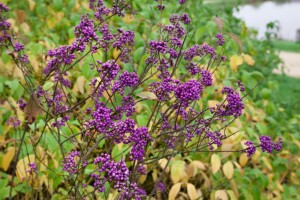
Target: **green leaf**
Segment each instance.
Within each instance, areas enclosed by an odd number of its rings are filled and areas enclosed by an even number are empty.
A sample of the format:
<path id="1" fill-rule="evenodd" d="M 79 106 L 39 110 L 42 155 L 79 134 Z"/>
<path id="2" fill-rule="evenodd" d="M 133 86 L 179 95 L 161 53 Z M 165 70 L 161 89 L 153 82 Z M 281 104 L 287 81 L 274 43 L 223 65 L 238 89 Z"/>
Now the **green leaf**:
<path id="1" fill-rule="evenodd" d="M 8 182 L 8 179 L 0 179 L 0 188 L 5 188 L 3 187 L 7 186 Z"/>
<path id="2" fill-rule="evenodd" d="M 131 147 L 130 149 L 129 145 L 119 144 L 117 146 L 116 144 L 113 148 L 112 153 L 112 158 L 116 161 L 118 161 L 125 157 L 130 151 Z"/>
<path id="3" fill-rule="evenodd" d="M 19 84 L 18 80 L 12 80 L 10 81 L 5 81 L 5 85 L 7 85 L 11 90 L 12 95 L 17 89 L 19 85 Z"/>
<path id="4" fill-rule="evenodd" d="M 139 127 L 144 126 L 146 126 L 148 122 L 148 117 L 145 115 L 137 115 L 136 119 L 137 121 L 137 125 L 138 123 Z"/>
<path id="5" fill-rule="evenodd" d="M 1 188 L 0 191 L 0 200 L 5 199 L 9 197 L 10 187 L 4 187 L 6 188 Z"/>

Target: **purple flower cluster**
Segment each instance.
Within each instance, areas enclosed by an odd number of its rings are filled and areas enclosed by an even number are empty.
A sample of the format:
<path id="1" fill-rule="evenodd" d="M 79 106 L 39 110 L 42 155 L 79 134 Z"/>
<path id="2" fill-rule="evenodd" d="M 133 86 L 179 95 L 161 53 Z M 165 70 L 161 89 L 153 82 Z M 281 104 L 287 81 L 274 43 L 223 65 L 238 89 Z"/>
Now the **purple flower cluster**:
<path id="1" fill-rule="evenodd" d="M 107 24 L 103 24 L 101 28 L 100 27 L 99 32 L 103 35 L 99 43 L 100 43 L 100 47 L 102 47 L 102 48 L 105 52 L 108 51 L 109 47 L 110 47 L 110 43 L 113 38 L 113 33 L 112 35 L 109 29 Z"/>
<path id="2" fill-rule="evenodd" d="M 20 52 L 20 51 L 24 50 L 24 45 L 18 42 L 17 42 L 14 47 L 14 49 L 16 52 Z"/>
<path id="3" fill-rule="evenodd" d="M 101 0 L 90 0 L 89 3 L 89 8 L 93 10 L 94 12 L 94 17 L 101 22 L 102 20 L 103 22 L 103 16 L 108 16 L 111 11 L 111 9 L 106 8 L 104 5 L 103 1 Z"/>
<path id="4" fill-rule="evenodd" d="M 226 86 L 222 89 L 222 92 L 223 94 L 227 94 L 226 98 L 227 104 L 222 107 L 221 107 L 216 111 L 214 109 L 210 111 L 217 112 L 218 115 L 223 116 L 233 116 L 236 118 L 241 115 L 244 108 L 245 108 L 241 98 L 238 92 L 233 92 L 235 91 L 231 88 Z"/>
<path id="5" fill-rule="evenodd" d="M 108 181 L 113 184 L 113 188 L 117 189 L 121 194 L 121 198 L 119 199 L 130 199 L 134 198 L 137 199 L 141 199 L 141 195 L 142 196 L 146 195 L 146 193 L 138 187 L 136 183 L 132 182 L 128 185 L 128 184 L 130 173 L 124 161 L 115 162 L 111 160 L 111 159 L 110 155 L 103 153 L 100 156 L 95 158 L 94 163 L 94 164 L 99 166 L 98 170 L 99 174 L 99 175 L 95 173 L 91 174 L 91 176 L 94 180 L 94 188 L 100 192 L 104 192 L 104 185 L 106 181 Z"/>
<path id="6" fill-rule="evenodd" d="M 80 152 L 76 151 L 73 151 L 69 153 L 68 156 L 65 157 L 63 161 L 63 170 L 68 172 L 71 175 L 76 173 L 77 171 L 78 163 L 77 159 L 81 158 L 80 157 Z"/>
<path id="7" fill-rule="evenodd" d="M 69 116 L 65 116 L 63 117 L 60 119 L 59 119 L 52 123 L 52 126 L 58 128 L 58 129 L 62 127 L 63 126 L 65 126 L 65 124 L 69 119 L 70 121 L 70 117 Z"/>
<path id="8" fill-rule="evenodd" d="M 238 80 L 238 85 L 240 89 L 241 92 L 244 92 L 245 91 L 245 87 L 244 86 L 241 82 L 242 81 Z"/>
<path id="9" fill-rule="evenodd" d="M 20 109 L 23 110 L 24 110 L 27 104 L 27 102 L 25 102 L 23 98 L 22 98 L 18 100 L 17 103 L 18 104 Z"/>
<path id="10" fill-rule="evenodd" d="M 183 5 L 184 4 L 185 4 L 187 0 L 179 0 L 179 4 Z"/>
<path id="11" fill-rule="evenodd" d="M 96 109 L 92 114 L 92 116 L 94 119 L 90 121 L 90 126 L 94 126 L 99 133 L 107 133 L 112 123 L 111 114 L 112 110 L 107 108 L 104 103 L 96 103 Z"/>
<path id="12" fill-rule="evenodd" d="M 134 132 L 135 125 L 136 125 L 134 120 L 129 118 L 126 118 L 125 121 L 121 121 L 114 122 L 113 127 L 112 125 L 111 131 L 108 132 L 107 135 L 108 138 L 112 138 L 115 143 L 120 143 L 122 142 L 126 144 L 130 142 L 126 136 L 126 132 L 127 133 L 133 134 Z"/>
<path id="13" fill-rule="evenodd" d="M 106 174 L 105 178 L 109 181 L 114 182 L 114 188 L 118 190 L 119 192 L 123 190 L 126 186 L 129 179 L 129 171 L 124 161 L 120 161 L 116 163 L 117 162 L 111 161 L 110 155 L 102 153 L 100 156 L 95 158 L 94 163 L 94 164 L 99 166 L 98 171 L 101 175 L 101 173 L 105 173 Z M 99 185 L 98 183 L 97 186 Z"/>
<path id="14" fill-rule="evenodd" d="M 43 89 L 42 85 L 41 87 L 40 85 L 36 91 L 37 98 L 39 98 L 47 94 L 47 92 Z"/>
<path id="15" fill-rule="evenodd" d="M 198 100 L 200 99 L 200 95 L 202 91 L 202 87 L 201 83 L 195 80 L 190 80 L 186 82 L 182 84 L 181 84 L 175 89 L 174 93 L 176 98 L 178 98 L 183 106 L 187 106 L 191 101 Z"/>
<path id="16" fill-rule="evenodd" d="M 262 151 L 264 152 L 271 153 L 269 154 L 273 153 L 273 150 L 280 151 L 282 148 L 282 138 L 279 138 L 278 142 L 273 142 L 271 138 L 272 137 L 266 136 L 260 136 L 260 145 L 259 145 Z M 248 148 L 243 151 L 248 154 L 246 155 L 249 157 L 250 157 L 254 154 L 256 150 L 256 146 L 254 146 L 254 143 L 250 141 L 246 141 L 245 144 Z"/>
<path id="17" fill-rule="evenodd" d="M 57 90 L 54 96 L 55 97 L 46 97 L 45 99 L 48 107 L 53 107 L 53 114 L 58 115 L 64 113 L 68 108 L 69 107 L 65 105 L 64 97 L 65 99 L 65 97 L 62 91 Z"/>
<path id="18" fill-rule="evenodd" d="M 100 90 L 98 91 L 102 94 L 103 91 L 109 89 L 107 88 L 111 85 L 111 81 L 113 81 L 116 77 L 120 69 L 119 65 L 113 60 L 109 60 L 104 63 L 97 61 L 100 66 L 97 70 L 100 75 L 101 81 L 102 84 Z"/>
<path id="19" fill-rule="evenodd" d="M 118 29 L 118 33 L 116 37 L 116 40 L 113 45 L 114 48 L 121 49 L 126 46 L 133 46 L 134 44 L 134 39 L 135 35 L 133 31 L 125 31 L 121 29 Z"/>
<path id="20" fill-rule="evenodd" d="M 123 96 L 125 86 L 126 87 L 132 87 L 137 85 L 139 80 L 137 74 L 134 72 L 128 73 L 130 72 L 124 71 L 123 71 L 121 75 L 119 77 L 119 81 L 116 81 L 113 86 L 112 89 L 113 92 L 120 91 L 120 92 Z"/>
<path id="21" fill-rule="evenodd" d="M 213 82 L 212 76 L 210 72 L 206 70 L 203 70 L 201 71 L 202 77 L 201 81 L 202 85 L 203 85 L 207 87 L 212 85 L 212 80 Z"/>
<path id="22" fill-rule="evenodd" d="M 223 135 L 218 131 L 215 131 L 214 133 L 210 131 L 208 131 L 207 133 L 206 131 L 206 136 L 209 140 L 208 145 L 210 146 L 210 150 L 213 150 L 213 146 L 211 145 L 216 144 L 218 148 L 219 147 L 223 144 L 222 143 L 221 140 L 223 139 Z"/>
<path id="23" fill-rule="evenodd" d="M 33 162 L 34 163 L 30 163 L 28 164 L 29 168 L 30 169 L 26 170 L 28 172 L 32 174 L 33 173 L 37 172 L 37 168 L 35 163 Z"/>
<path id="24" fill-rule="evenodd" d="M 135 106 L 134 98 L 131 96 L 123 96 L 121 107 L 122 111 L 123 112 L 125 113 L 127 117 L 132 116 L 135 111 L 135 109 L 134 104 Z"/>
<path id="25" fill-rule="evenodd" d="M 10 11 L 9 10 L 9 8 L 7 6 L 0 2 L 0 13 L 2 14 L 3 11 L 6 12 Z"/>
<path id="26" fill-rule="evenodd" d="M 256 146 L 254 146 L 254 143 L 250 141 L 247 141 L 244 143 L 247 147 L 248 148 L 243 151 L 248 154 L 246 155 L 249 157 L 253 156 L 253 155 L 256 151 Z"/>
<path id="27" fill-rule="evenodd" d="M 99 39 L 94 30 L 94 23 L 92 19 L 89 19 L 89 17 L 84 15 L 81 18 L 80 24 L 75 27 L 74 33 L 77 39 L 80 39 L 80 43 L 88 43 L 92 41 L 98 41 L 98 39 Z"/>
<path id="28" fill-rule="evenodd" d="M 154 82 L 149 85 L 149 91 L 154 92 L 157 97 L 159 101 L 165 101 L 170 100 L 171 97 L 170 96 L 171 94 L 175 89 L 179 83 L 179 80 L 174 80 L 170 78 L 166 78 L 159 82 Z"/>
<path id="29" fill-rule="evenodd" d="M 120 197 L 121 200 L 133 199 L 134 198 L 136 200 L 141 200 L 145 198 L 141 198 L 146 196 L 146 194 L 145 190 L 142 189 L 137 186 L 137 183 L 133 182 L 132 184 L 131 182 L 128 188 L 127 186 L 121 194 Z"/>
<path id="30" fill-rule="evenodd" d="M 137 128 L 130 136 L 129 139 L 133 144 L 130 155 L 132 160 L 137 160 L 142 161 L 145 151 L 144 153 L 144 148 L 147 144 L 147 140 L 148 141 L 152 139 L 148 132 L 148 128 L 144 127 L 139 127 L 141 128 Z"/>
<path id="31" fill-rule="evenodd" d="M 11 25 L 6 19 L 3 15 L 2 17 L 3 12 L 8 12 L 9 10 L 9 8 L 7 6 L 0 2 L 0 32 L 1 30 L 0 39 L 0 46 L 4 45 L 4 43 L 6 40 L 11 38 L 10 35 L 6 33 L 6 30 L 9 30 Z"/>
<path id="32" fill-rule="evenodd" d="M 198 65 L 192 62 L 189 62 L 191 63 L 187 66 L 186 67 L 192 75 L 195 75 L 199 73 L 200 71 L 201 73 L 201 71 L 200 67 L 196 66 Z"/>
<path id="33" fill-rule="evenodd" d="M 276 141 L 276 143 L 272 141 L 271 137 L 267 136 L 260 136 L 260 146 L 263 152 L 267 152 L 271 154 L 273 151 L 273 149 L 277 151 L 280 151 L 282 148 L 282 139 L 281 137 L 277 143 Z"/>
<path id="34" fill-rule="evenodd" d="M 183 13 L 180 17 L 180 21 L 184 24 L 188 24 L 192 21 L 191 20 L 188 15 L 187 13 Z"/>
<path id="35" fill-rule="evenodd" d="M 150 44 L 150 50 L 152 54 L 153 52 L 153 54 L 157 52 L 160 53 L 165 53 L 167 49 L 168 46 L 166 42 L 162 41 L 150 41 L 149 46 Z"/>
<path id="36" fill-rule="evenodd" d="M 225 41 L 222 34 L 219 33 L 214 36 L 218 39 L 217 42 L 218 45 L 223 46 L 225 42 Z"/>
<path id="37" fill-rule="evenodd" d="M 12 117 L 9 118 L 6 122 L 6 124 L 16 128 L 17 127 L 19 127 L 21 123 L 21 121 L 16 118 L 12 116 Z"/>
<path id="38" fill-rule="evenodd" d="M 204 55 L 199 46 L 200 45 L 195 45 L 193 46 L 184 52 L 184 59 L 188 61 L 190 61 L 196 56 L 200 56 L 200 57 Z"/>
<path id="39" fill-rule="evenodd" d="M 217 52 L 216 54 L 215 49 L 207 44 L 203 44 L 201 47 L 201 49 L 204 53 L 205 54 L 210 54 L 213 59 L 216 59 L 217 57 Z"/>

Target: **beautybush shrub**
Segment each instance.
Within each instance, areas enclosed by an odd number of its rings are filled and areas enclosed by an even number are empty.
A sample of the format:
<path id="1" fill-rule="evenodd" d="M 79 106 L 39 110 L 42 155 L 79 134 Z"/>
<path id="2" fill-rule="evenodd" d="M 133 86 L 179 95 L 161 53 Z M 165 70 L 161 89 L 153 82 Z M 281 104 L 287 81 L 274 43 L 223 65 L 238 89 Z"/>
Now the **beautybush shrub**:
<path id="1" fill-rule="evenodd" d="M 17 174 L 18 178 L 27 179 L 29 186 L 36 190 L 44 184 L 33 181 L 46 175 L 52 177 L 45 171 L 50 170 L 58 178 L 54 191 L 62 187 L 68 190 L 68 196 L 77 199 L 92 198 L 100 194 L 107 199 L 110 191 L 116 191 L 118 199 L 140 199 L 153 196 L 164 191 L 166 183 L 162 181 L 168 165 L 173 157 L 191 152 L 220 152 L 219 148 L 224 140 L 233 135 L 226 135 L 225 131 L 235 119 L 241 116 L 245 107 L 243 100 L 252 90 L 247 91 L 239 80 L 234 87 L 224 86 L 215 90 L 222 102 L 213 106 L 203 107 L 202 97 L 207 89 L 214 86 L 214 75 L 222 62 L 226 62 L 224 48 L 226 44 L 222 32 L 222 20 L 218 18 L 219 32 L 207 43 L 197 44 L 193 42 L 193 22 L 187 13 L 178 13 L 170 15 L 168 23 L 157 22 L 151 25 L 157 29 L 156 38 L 146 38 L 143 50 L 139 58 L 135 59 L 135 32 L 110 25 L 109 21 L 129 14 L 139 16 L 132 6 L 132 1 L 120 0 L 107 4 L 101 0 L 89 0 L 89 8 L 93 11 L 93 15 L 83 15 L 74 30 L 75 38 L 71 45 L 64 45 L 48 51 L 42 76 L 39 82 L 26 54 L 26 48 L 14 33 L 4 14 L 10 10 L 0 2 L 0 46 L 6 48 L 14 62 L 22 71 L 25 81 L 24 85 L 29 97 L 27 102 L 21 98 L 18 102 L 19 108 L 25 113 L 25 120 L 20 121 L 17 115 L 6 121 L 21 135 L 12 168 L 13 178 L 17 170 L 18 161 L 24 145 L 31 144 L 33 149 L 33 155 L 26 155 L 27 165 L 23 165 L 26 175 Z M 84 97 L 75 99 L 71 90 L 73 82 L 69 77 L 76 66 L 89 69 L 94 76 L 89 83 L 89 91 Z M 275 142 L 268 136 L 261 136 L 259 142 L 249 140 L 245 144 L 246 148 L 234 151 L 247 153 L 248 158 L 252 156 L 258 147 L 269 153 L 281 150 L 282 140 Z M 166 159 L 167 163 L 157 180 L 147 184 L 139 184 L 140 178 L 154 168 L 162 157 Z M 57 161 L 50 165 L 46 165 L 45 160 L 39 151 L 51 148 L 46 140 L 50 134 L 55 138 L 58 149 L 50 156 Z M 140 114 L 135 110 L 138 102 L 150 101 L 151 111 L 143 120 L 143 124 L 137 123 Z M 162 14 L 166 8 L 161 1 L 154 2 L 158 16 Z M 122 150 L 117 154 L 113 153 L 115 145 Z M 178 1 L 178 6 L 185 6 L 186 1 Z M 110 57 L 112 51 L 118 52 L 114 59 Z M 89 61 L 89 66 L 81 66 L 84 60 Z M 33 135 L 28 141 L 25 136 Z M 99 51 L 104 56 L 99 56 Z"/>

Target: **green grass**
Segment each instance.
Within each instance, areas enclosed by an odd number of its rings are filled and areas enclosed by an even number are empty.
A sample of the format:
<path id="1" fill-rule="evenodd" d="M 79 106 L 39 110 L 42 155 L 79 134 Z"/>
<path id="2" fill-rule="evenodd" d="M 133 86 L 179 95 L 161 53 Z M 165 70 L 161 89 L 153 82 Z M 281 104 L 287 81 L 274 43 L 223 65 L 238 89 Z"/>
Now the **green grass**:
<path id="1" fill-rule="evenodd" d="M 273 44 L 276 49 L 279 50 L 283 51 L 298 52 L 300 53 L 300 43 L 289 41 L 280 40 L 276 40 L 272 42 L 274 43 Z"/>
<path id="2" fill-rule="evenodd" d="M 300 114 L 300 78 L 291 77 L 284 75 L 273 74 L 271 78 L 277 81 L 278 81 L 279 90 L 275 90 L 274 92 L 275 100 L 276 102 L 281 104 L 287 111 L 293 113 Z"/>

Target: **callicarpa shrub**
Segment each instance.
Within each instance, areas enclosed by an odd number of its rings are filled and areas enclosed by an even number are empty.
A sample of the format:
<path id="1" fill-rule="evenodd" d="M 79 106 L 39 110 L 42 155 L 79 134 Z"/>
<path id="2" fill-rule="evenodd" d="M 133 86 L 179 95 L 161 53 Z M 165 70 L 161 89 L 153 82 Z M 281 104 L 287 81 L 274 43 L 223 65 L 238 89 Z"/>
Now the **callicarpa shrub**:
<path id="1" fill-rule="evenodd" d="M 142 52 L 136 59 L 135 38 L 135 31 L 114 26 L 110 20 L 128 15 L 139 17 L 139 13 L 134 10 L 131 0 L 115 0 L 110 3 L 99 0 L 89 0 L 89 7 L 93 14 L 84 14 L 74 30 L 75 39 L 71 44 L 58 47 L 48 51 L 44 57 L 42 75 L 34 70 L 25 53 L 26 47 L 13 31 L 4 14 L 10 9 L 0 2 L 0 46 L 7 51 L 15 63 L 22 71 L 25 79 L 21 82 L 28 95 L 18 101 L 18 109 L 24 111 L 25 119 L 21 121 L 16 115 L 6 120 L 20 136 L 16 142 L 17 152 L 12 163 L 12 172 L 10 198 L 13 198 L 14 177 L 25 181 L 33 189 L 29 195 L 33 198 L 42 198 L 59 192 L 61 187 L 68 191 L 64 194 L 67 198 L 78 199 L 111 198 L 112 193 L 116 199 L 141 199 L 153 197 L 159 198 L 159 193 L 163 193 L 168 185 L 164 180 L 167 166 L 175 156 L 184 156 L 191 152 L 221 152 L 222 141 L 232 136 L 225 133 L 226 128 L 237 118 L 241 116 L 245 107 L 243 100 L 252 90 L 246 91 L 244 86 L 239 80 L 235 85 L 216 89 L 216 93 L 223 98 L 222 102 L 210 107 L 203 106 L 202 98 L 208 88 L 213 87 L 215 81 L 213 77 L 221 63 L 226 63 L 224 48 L 225 42 L 222 32 L 222 20 L 218 18 L 220 32 L 208 39 L 209 43 L 204 42 L 197 44 L 191 43 L 194 31 L 192 20 L 187 13 L 178 13 L 170 15 L 168 23 L 149 19 L 151 30 L 145 30 L 144 45 Z M 244 148 L 234 151 L 247 154 L 250 158 L 258 148 L 268 153 L 281 150 L 282 140 L 275 142 L 268 136 L 261 136 L 258 142 L 247 141 Z M 74 96 L 72 89 L 74 82 L 74 75 L 80 68 L 88 68 L 93 76 L 88 85 L 88 91 L 81 96 Z M 149 174 L 163 157 L 168 161 L 159 176 L 154 182 Z M 32 148 L 32 155 L 23 155 L 25 175 L 21 176 L 18 172 L 20 157 L 29 144 Z M 136 107 L 140 102 L 147 102 L 150 108 L 147 115 L 137 112 Z M 162 1 L 155 1 L 155 9 L 159 19 L 166 8 Z M 55 138 L 57 147 L 50 154 L 51 146 L 48 142 L 49 135 Z M 50 185 L 43 179 L 55 181 L 51 189 L 45 190 Z M 178 0 L 178 7 L 186 6 L 187 1 Z M 156 31 L 156 38 L 150 38 L 153 27 Z M 138 180 L 147 176 L 147 181 L 142 183 Z M 144 123 L 136 123 L 142 116 Z M 86 59 L 89 65 L 83 64 Z M 46 161 L 45 157 L 52 158 Z"/>

